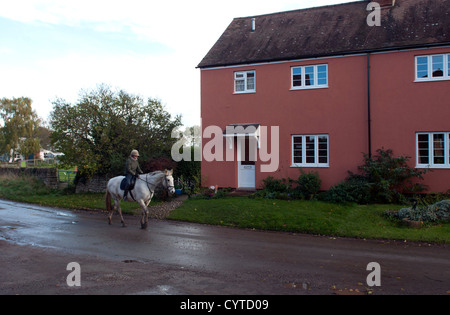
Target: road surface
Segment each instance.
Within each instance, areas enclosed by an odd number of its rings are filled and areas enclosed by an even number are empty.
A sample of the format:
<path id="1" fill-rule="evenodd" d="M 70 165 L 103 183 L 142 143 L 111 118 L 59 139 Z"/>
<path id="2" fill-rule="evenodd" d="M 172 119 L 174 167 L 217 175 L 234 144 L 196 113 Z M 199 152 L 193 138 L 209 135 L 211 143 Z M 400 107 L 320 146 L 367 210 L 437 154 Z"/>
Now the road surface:
<path id="1" fill-rule="evenodd" d="M 129 216 L 125 218 L 128 228 L 122 228 L 117 217 L 113 217 L 113 225 L 109 227 L 105 214 L 86 212 L 74 212 L 0 200 L 0 294 L 108 294 L 219 295 L 227 294 L 240 295 L 369 294 L 450 294 L 450 251 L 448 245 L 437 245 L 398 241 L 364 240 L 247 230 L 159 220 L 151 220 L 148 230 L 139 230 L 139 217 Z M 80 286 L 69 286 L 67 280 L 75 269 L 66 270 L 70 262 L 78 262 Z M 367 269 L 368 263 L 377 262 L 380 269 Z M 379 280 L 380 286 L 369 286 L 368 280 Z"/>

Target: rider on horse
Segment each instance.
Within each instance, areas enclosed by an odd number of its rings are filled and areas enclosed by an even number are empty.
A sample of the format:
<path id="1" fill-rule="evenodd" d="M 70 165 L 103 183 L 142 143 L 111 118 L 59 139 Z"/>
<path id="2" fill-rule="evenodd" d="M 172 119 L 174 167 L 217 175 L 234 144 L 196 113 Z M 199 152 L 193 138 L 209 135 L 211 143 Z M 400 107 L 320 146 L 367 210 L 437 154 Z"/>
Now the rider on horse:
<path id="1" fill-rule="evenodd" d="M 128 191 L 134 188 L 129 186 L 132 184 L 132 180 L 134 183 L 136 178 L 139 178 L 139 174 L 143 174 L 143 172 L 140 167 L 138 162 L 139 152 L 136 150 L 132 150 L 132 151 L 129 157 L 126 162 L 125 167 L 125 174 L 127 183 L 126 188 L 124 191 L 124 200 L 127 200 L 127 197 Z"/>

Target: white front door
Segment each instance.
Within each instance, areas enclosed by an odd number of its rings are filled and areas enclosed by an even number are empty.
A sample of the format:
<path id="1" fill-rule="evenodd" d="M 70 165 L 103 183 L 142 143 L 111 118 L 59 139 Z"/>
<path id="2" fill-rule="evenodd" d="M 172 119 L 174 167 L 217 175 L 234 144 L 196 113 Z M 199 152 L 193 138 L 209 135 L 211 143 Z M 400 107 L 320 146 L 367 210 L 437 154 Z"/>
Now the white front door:
<path id="1" fill-rule="evenodd" d="M 256 142 L 249 139 L 249 137 L 238 137 L 237 141 L 238 171 L 238 188 L 255 189 L 255 174 L 256 146 Z"/>

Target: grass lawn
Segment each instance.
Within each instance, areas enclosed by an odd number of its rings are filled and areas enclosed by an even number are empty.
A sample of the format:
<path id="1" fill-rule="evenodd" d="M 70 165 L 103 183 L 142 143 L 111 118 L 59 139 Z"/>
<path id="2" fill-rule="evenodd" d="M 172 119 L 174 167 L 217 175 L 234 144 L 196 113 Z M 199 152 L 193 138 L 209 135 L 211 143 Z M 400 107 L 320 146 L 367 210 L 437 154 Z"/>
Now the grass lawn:
<path id="1" fill-rule="evenodd" d="M 407 227 L 396 221 L 382 216 L 385 210 L 398 210 L 405 206 L 397 205 L 341 205 L 316 201 L 291 201 L 267 199 L 251 199 L 247 197 L 229 197 L 227 198 L 206 200 L 202 199 L 194 200 L 188 200 L 183 206 L 171 212 L 170 219 L 216 225 L 244 228 L 248 228 L 289 232 L 348 237 L 383 239 L 393 239 L 445 243 L 450 243 L 450 223 L 440 224 L 425 224 L 422 228 L 418 229 Z"/>

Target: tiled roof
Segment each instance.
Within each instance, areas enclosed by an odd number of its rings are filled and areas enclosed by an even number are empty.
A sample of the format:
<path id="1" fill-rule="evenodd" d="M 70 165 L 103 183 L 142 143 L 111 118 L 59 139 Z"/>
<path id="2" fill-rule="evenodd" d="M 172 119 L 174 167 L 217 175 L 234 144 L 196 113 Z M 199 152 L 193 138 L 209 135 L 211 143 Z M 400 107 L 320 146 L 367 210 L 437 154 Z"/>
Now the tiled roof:
<path id="1" fill-rule="evenodd" d="M 370 1 L 361 1 L 272 14 L 234 19 L 226 30 L 197 67 L 202 68 L 245 64 L 298 59 L 391 49 L 400 49 L 450 44 L 450 0 L 395 0 L 395 6 L 383 7 L 381 11 L 381 26 L 368 26 L 367 17 L 371 12 L 367 10 L 367 6 Z M 252 32 L 252 21 L 256 29 Z"/>

